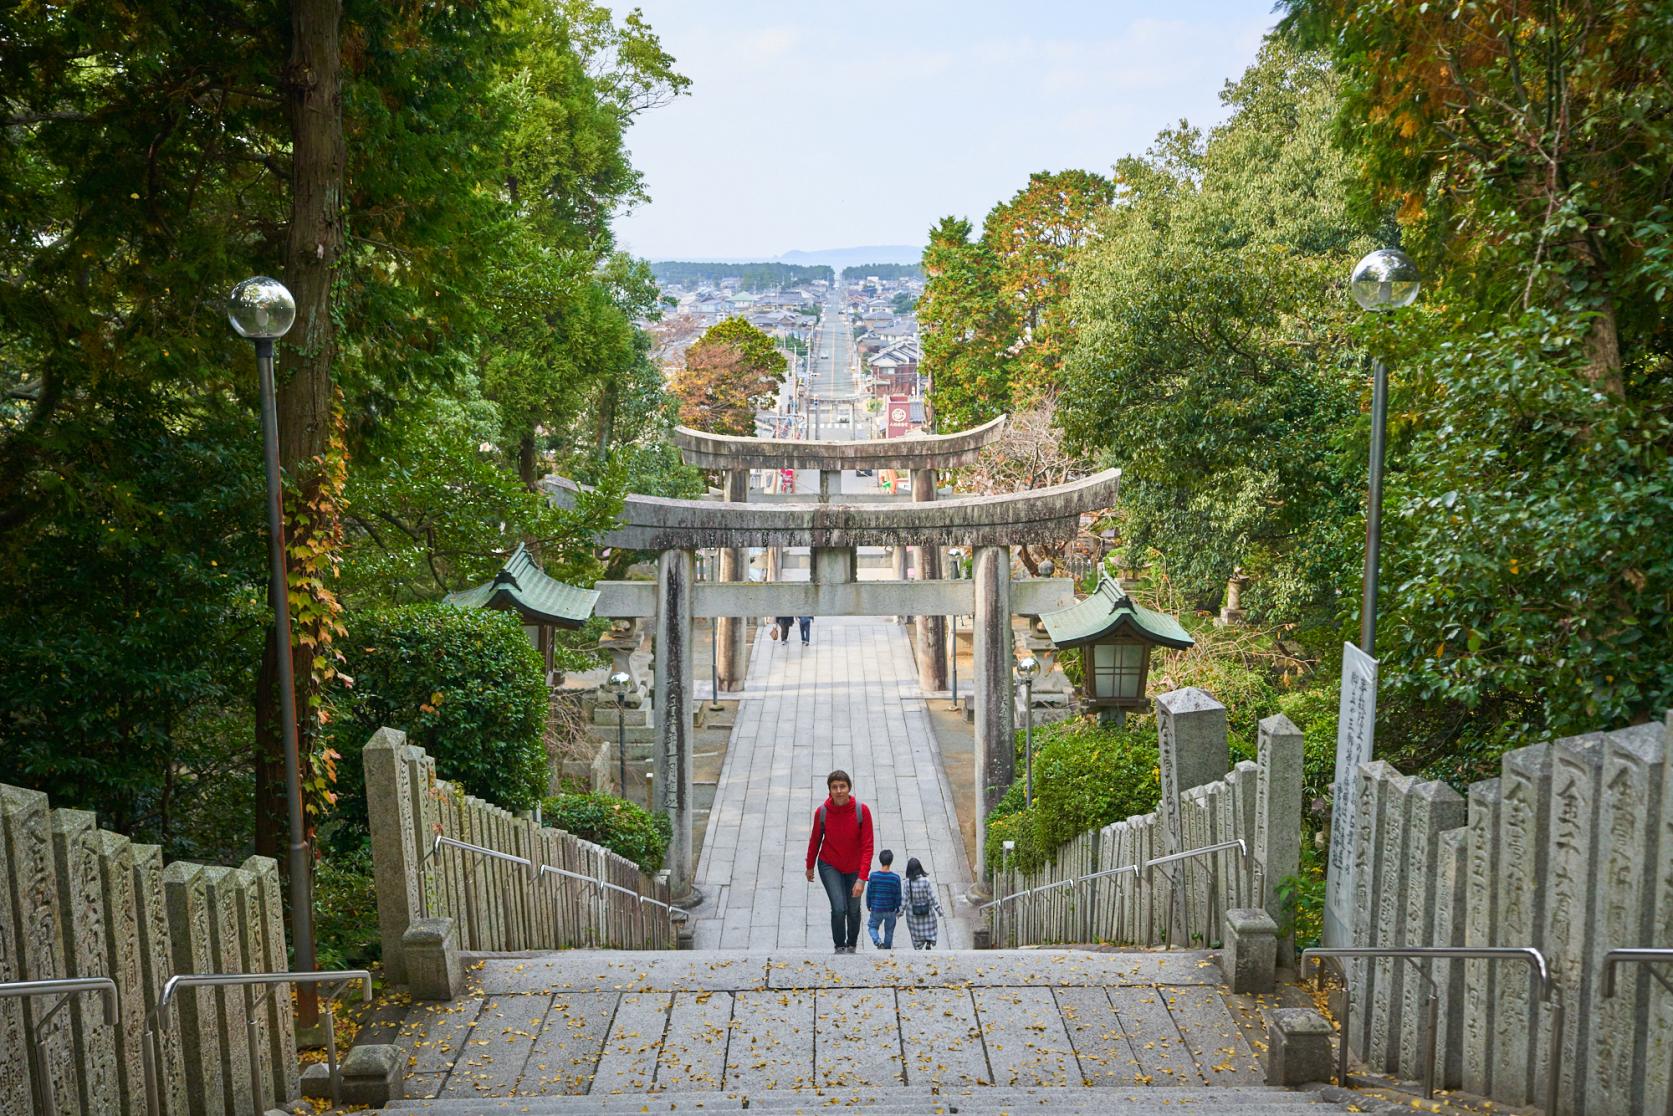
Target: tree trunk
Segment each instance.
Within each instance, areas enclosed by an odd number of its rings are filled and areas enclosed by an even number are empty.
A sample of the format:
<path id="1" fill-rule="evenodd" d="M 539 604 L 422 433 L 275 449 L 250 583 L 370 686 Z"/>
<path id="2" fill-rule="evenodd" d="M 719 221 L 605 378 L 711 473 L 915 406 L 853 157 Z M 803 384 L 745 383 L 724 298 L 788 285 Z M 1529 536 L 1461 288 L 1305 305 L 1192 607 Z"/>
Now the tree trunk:
<path id="1" fill-rule="evenodd" d="M 519 443 L 518 466 L 520 481 L 531 491 L 536 491 L 538 478 L 537 473 L 538 462 L 534 437 L 532 433 L 525 433 Z"/>
<path id="2" fill-rule="evenodd" d="M 341 254 L 345 155 L 341 105 L 340 0 L 294 0 L 291 7 L 292 51 L 279 79 L 292 141 L 292 215 L 287 241 L 283 277 L 297 304 L 296 322 L 282 347 L 278 371 L 277 408 L 280 465 L 303 502 L 310 502 L 322 480 L 311 468 L 328 447 L 332 433 L 332 369 L 336 341 L 330 301 L 335 266 Z M 273 635 L 271 627 L 257 684 L 256 833 L 258 851 L 287 863 L 283 854 L 288 830 L 283 752 L 279 739 L 277 676 Z M 291 643 L 297 693 L 297 722 L 304 756 L 313 725 L 307 706 L 311 682 L 311 654 Z M 290 548 L 308 541 L 294 536 L 285 541 Z"/>
<path id="3" fill-rule="evenodd" d="M 1610 271 L 1596 244 L 1590 237 L 1582 236 L 1574 243 L 1575 252 L 1584 263 L 1584 274 L 1591 290 L 1604 292 L 1597 308 L 1597 315 L 1591 322 L 1584 340 L 1587 375 L 1597 390 L 1617 400 L 1625 399 L 1623 372 L 1615 303 L 1611 290 Z"/>

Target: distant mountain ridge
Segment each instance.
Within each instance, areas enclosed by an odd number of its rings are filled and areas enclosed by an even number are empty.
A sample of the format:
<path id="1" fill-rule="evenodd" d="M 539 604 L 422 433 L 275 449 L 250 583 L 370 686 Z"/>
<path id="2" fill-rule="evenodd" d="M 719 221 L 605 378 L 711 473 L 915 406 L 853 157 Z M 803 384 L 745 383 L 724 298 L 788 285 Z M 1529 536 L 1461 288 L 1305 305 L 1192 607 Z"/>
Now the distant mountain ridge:
<path id="1" fill-rule="evenodd" d="M 922 247 L 907 245 L 874 245 L 816 250 L 792 250 L 775 257 L 753 256 L 742 257 L 726 256 L 691 256 L 653 260 L 653 263 L 671 262 L 744 263 L 782 263 L 806 266 L 827 266 L 839 271 L 843 268 L 872 263 L 917 264 L 922 257 Z"/>

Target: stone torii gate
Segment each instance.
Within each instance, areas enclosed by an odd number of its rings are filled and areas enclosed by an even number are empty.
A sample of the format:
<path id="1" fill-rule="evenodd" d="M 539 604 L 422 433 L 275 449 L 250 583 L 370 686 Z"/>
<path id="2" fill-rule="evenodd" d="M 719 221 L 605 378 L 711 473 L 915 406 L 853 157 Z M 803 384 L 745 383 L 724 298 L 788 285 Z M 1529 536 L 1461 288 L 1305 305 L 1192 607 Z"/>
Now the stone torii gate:
<path id="1" fill-rule="evenodd" d="M 1110 507 L 1117 498 L 1120 470 L 1111 470 L 1071 483 L 1015 494 L 933 500 L 935 470 L 968 461 L 999 429 L 1003 419 L 965 433 L 865 442 L 809 442 L 727 437 L 680 430 L 680 444 L 690 463 L 728 471 L 727 501 L 687 500 L 628 495 L 617 527 L 603 534 L 603 545 L 659 552 L 657 582 L 599 582 L 596 615 L 654 622 L 655 782 L 661 807 L 674 828 L 667 861 L 676 900 L 695 905 L 691 730 L 694 708 L 692 622 L 695 616 L 733 621 L 725 638 L 740 641 L 744 619 L 772 615 L 974 617 L 974 704 L 978 850 L 983 844 L 986 817 L 1014 774 L 1014 712 L 1012 707 L 1013 613 L 1042 614 L 1074 604 L 1073 583 L 1067 579 L 1011 579 L 1010 546 L 1065 541 L 1077 533 L 1081 514 Z M 856 580 L 857 546 L 918 547 L 922 570 L 947 545 L 974 547 L 972 579 L 925 578 L 914 582 Z M 737 578 L 749 547 L 810 547 L 812 555 L 811 581 L 753 583 Z M 842 499 L 833 479 L 849 468 L 913 468 L 914 500 Z M 757 467 L 819 469 L 820 499 L 747 496 L 747 470 Z M 695 583 L 695 551 L 722 547 L 723 581 Z M 580 486 L 564 478 L 549 477 L 541 485 L 555 503 L 569 506 Z"/>

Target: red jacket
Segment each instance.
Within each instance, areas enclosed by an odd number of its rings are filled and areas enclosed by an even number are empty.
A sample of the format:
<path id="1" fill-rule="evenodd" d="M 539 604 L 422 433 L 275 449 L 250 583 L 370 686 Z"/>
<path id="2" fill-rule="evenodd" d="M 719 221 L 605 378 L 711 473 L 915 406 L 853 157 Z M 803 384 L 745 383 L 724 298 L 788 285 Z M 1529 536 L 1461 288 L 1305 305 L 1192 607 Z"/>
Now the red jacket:
<path id="1" fill-rule="evenodd" d="M 814 813 L 805 867 L 812 871 L 817 859 L 844 873 L 858 873 L 860 881 L 867 880 L 873 855 L 873 833 L 871 813 L 851 796 L 846 806 L 838 807 L 828 797 L 822 808 L 824 812 L 823 842 L 818 808 Z"/>

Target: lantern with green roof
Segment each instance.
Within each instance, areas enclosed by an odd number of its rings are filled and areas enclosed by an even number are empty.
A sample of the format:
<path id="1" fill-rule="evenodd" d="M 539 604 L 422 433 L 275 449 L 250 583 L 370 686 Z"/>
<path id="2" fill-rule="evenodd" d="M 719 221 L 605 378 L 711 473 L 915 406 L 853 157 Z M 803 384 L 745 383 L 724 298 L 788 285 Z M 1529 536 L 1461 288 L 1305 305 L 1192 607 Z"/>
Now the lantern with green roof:
<path id="1" fill-rule="evenodd" d="M 1054 645 L 1060 649 L 1082 648 L 1083 694 L 1087 707 L 1119 723 L 1129 710 L 1144 711 L 1149 707 L 1145 695 L 1151 646 L 1185 649 L 1194 645 L 1194 640 L 1174 617 L 1140 606 L 1106 572 L 1091 595 L 1062 610 L 1039 617 Z"/>

